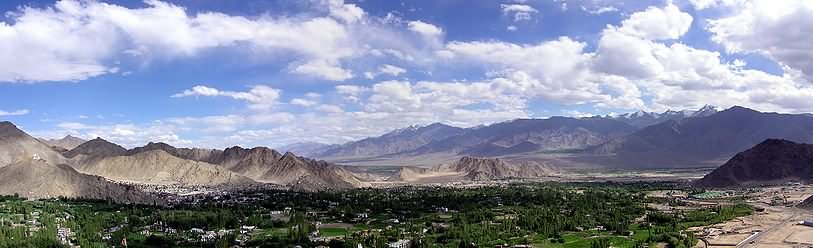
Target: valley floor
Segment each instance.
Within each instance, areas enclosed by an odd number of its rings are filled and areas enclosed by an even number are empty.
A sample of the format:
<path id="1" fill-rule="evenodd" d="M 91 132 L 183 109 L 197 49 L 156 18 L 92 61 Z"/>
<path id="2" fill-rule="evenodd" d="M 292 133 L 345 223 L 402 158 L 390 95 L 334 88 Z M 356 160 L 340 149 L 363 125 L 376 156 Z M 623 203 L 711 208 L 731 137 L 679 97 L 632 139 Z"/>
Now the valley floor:
<path id="1" fill-rule="evenodd" d="M 79 245 L 83 247 L 117 246 L 127 241 L 129 247 L 291 247 L 295 246 L 368 247 L 523 247 L 705 247 L 703 239 L 713 245 L 730 245 L 742 247 L 801 247 L 808 244 L 812 228 L 793 223 L 813 216 L 805 210 L 787 207 L 813 194 L 813 187 L 798 185 L 731 191 L 704 191 L 688 187 L 678 182 L 507 182 L 499 184 L 469 185 L 465 187 L 409 186 L 358 189 L 332 192 L 297 192 L 281 189 L 265 188 L 237 191 L 209 191 L 179 196 L 170 207 L 117 205 L 99 201 L 80 201 L 61 199 L 32 201 L 11 197 L 0 198 L 0 247 Z M 741 241 L 750 237 L 755 243 Z"/>

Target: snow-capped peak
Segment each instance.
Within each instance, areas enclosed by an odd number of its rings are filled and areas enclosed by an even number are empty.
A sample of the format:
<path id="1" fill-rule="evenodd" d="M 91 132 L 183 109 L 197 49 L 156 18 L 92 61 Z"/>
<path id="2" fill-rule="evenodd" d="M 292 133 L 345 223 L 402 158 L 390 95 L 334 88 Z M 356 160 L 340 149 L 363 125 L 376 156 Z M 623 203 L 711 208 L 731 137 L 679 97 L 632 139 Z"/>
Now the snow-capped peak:
<path id="1" fill-rule="evenodd" d="M 711 115 L 716 113 L 719 111 L 717 107 L 710 105 L 704 105 L 703 107 L 696 111 L 691 114 L 691 117 L 702 117 Z"/>

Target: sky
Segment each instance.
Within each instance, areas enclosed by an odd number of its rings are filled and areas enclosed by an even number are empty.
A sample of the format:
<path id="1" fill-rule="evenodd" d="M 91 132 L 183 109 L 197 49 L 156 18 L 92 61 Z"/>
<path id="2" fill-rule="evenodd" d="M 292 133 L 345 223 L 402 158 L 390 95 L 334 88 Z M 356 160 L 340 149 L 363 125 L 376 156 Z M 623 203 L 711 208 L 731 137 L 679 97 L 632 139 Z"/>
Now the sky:
<path id="1" fill-rule="evenodd" d="M 87 139 L 101 137 L 131 148 L 154 140 L 184 147 L 277 146 L 300 142 L 342 143 L 413 125 L 426 125 L 437 121 L 463 128 L 521 118 L 604 115 L 642 110 L 653 111 L 696 109 L 708 104 L 724 108 L 739 105 L 759 110 L 792 113 L 813 112 L 813 1 L 803 0 L 646 0 L 624 1 L 590 0 L 441 0 L 435 1 L 351 0 L 228 1 L 224 0 L 132 1 L 25 1 L 9 0 L 0 2 L 3 13 L 0 25 L 0 120 L 11 121 L 36 137 L 56 138 L 69 134 Z"/>

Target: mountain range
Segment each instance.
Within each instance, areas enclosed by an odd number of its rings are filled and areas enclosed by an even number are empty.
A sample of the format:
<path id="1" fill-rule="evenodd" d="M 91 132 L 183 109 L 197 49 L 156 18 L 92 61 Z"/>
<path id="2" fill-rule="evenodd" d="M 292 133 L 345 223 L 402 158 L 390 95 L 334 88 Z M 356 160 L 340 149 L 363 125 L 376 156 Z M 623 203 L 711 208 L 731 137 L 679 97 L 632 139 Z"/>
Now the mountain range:
<path id="1" fill-rule="evenodd" d="M 412 127 L 396 130 L 378 137 L 367 138 L 341 145 L 313 156 L 328 160 L 340 160 L 350 158 L 363 158 L 392 157 L 397 158 L 423 156 L 430 154 L 448 154 L 492 157 L 512 154 L 579 149 L 600 144 L 608 140 L 634 132 L 636 127 L 614 119 L 597 117 L 590 118 L 553 117 L 546 119 L 520 119 L 472 128 L 459 128 L 437 123 L 422 127 Z"/>
<path id="2" fill-rule="evenodd" d="M 610 118 L 621 121 L 633 126 L 640 128 L 660 123 L 671 120 L 679 120 L 687 118 L 699 117 L 703 117 L 715 114 L 719 111 L 717 107 L 709 105 L 705 105 L 697 111 L 687 110 L 678 111 L 668 110 L 661 113 L 653 112 L 639 111 L 632 113 L 627 113 L 615 116 L 605 116 L 605 118 Z"/>
<path id="3" fill-rule="evenodd" d="M 177 148 L 165 143 L 149 143 L 143 146 L 129 149 L 98 137 L 77 145 L 79 138 L 71 137 L 56 140 L 36 139 L 9 122 L 0 122 L 0 194 L 14 193 L 30 197 L 64 196 L 109 199 L 115 194 L 126 195 L 119 200 L 146 203 L 151 201 L 148 194 L 133 189 L 129 184 L 236 187 L 263 184 L 273 184 L 300 190 L 344 189 L 369 186 L 380 177 L 324 160 L 369 158 L 410 161 L 417 158 L 444 157 L 442 162 L 423 161 L 419 165 L 400 168 L 389 180 L 404 182 L 435 182 L 492 180 L 510 178 L 534 178 L 546 176 L 566 165 L 639 168 L 646 167 L 666 168 L 717 165 L 739 152 L 754 147 L 736 156 L 705 179 L 703 185 L 721 185 L 770 179 L 750 176 L 757 175 L 785 178 L 803 167 L 775 171 L 776 175 L 761 171 L 760 164 L 783 163 L 794 166 L 791 159 L 806 163 L 804 145 L 794 145 L 790 142 L 813 143 L 813 115 L 766 113 L 736 106 L 720 111 L 708 105 L 697 111 L 668 111 L 661 113 L 642 112 L 613 116 L 597 116 L 581 118 L 557 117 L 542 119 L 520 119 L 470 128 L 460 128 L 438 123 L 395 130 L 386 134 L 340 145 L 312 144 L 288 147 L 285 154 L 266 147 L 244 148 L 238 146 L 222 149 Z M 299 156 L 289 150 L 299 150 L 323 159 L 319 160 Z M 759 154 L 788 151 L 787 157 L 773 157 Z"/>
<path id="4" fill-rule="evenodd" d="M 447 138 L 461 135 L 466 129 L 451 126 L 439 123 L 435 123 L 424 127 L 418 126 L 412 126 L 402 129 L 395 130 L 378 137 L 368 138 L 334 147 L 316 155 L 318 157 L 344 158 L 349 157 L 365 157 L 404 153 L 426 146 L 428 144 L 441 141 Z"/>
<path id="5" fill-rule="evenodd" d="M 176 148 L 164 143 L 150 143 L 142 147 L 128 149 L 100 138 L 93 139 L 68 150 L 52 146 L 27 134 L 9 122 L 0 122 L 0 194 L 15 194 L 35 198 L 62 196 L 107 199 L 122 195 L 121 201 L 134 202 L 150 202 L 145 193 L 138 192 L 127 184 L 237 187 L 261 183 L 277 184 L 303 190 L 316 190 L 367 186 L 355 174 L 338 165 L 297 156 L 290 152 L 282 154 L 265 147 L 249 149 L 234 147 L 223 150 Z"/>
<path id="6" fill-rule="evenodd" d="M 340 145 L 312 156 L 327 160 L 352 164 L 356 161 L 373 161 L 384 164 L 388 161 L 422 161 L 416 158 L 440 157 L 449 162 L 463 156 L 524 158 L 578 166 L 617 167 L 695 167 L 716 165 L 738 152 L 746 149 L 768 138 L 779 138 L 802 142 L 813 142 L 813 116 L 806 114 L 789 114 L 765 113 L 737 106 L 721 111 L 709 105 L 697 110 L 669 111 L 658 113 L 642 111 L 614 116 L 597 116 L 581 118 L 563 117 L 554 117 L 543 119 L 520 119 L 470 128 L 459 128 L 437 123 L 424 127 L 412 127 L 398 130 L 382 135 Z M 438 130 L 443 130 L 442 136 L 438 134 Z"/>
<path id="7" fill-rule="evenodd" d="M 340 146 L 335 144 L 329 144 L 314 142 L 298 142 L 279 147 L 278 146 L 275 150 L 282 152 L 291 152 L 299 155 L 308 157 L 312 157 L 317 154 L 322 154 L 331 149 Z"/>
<path id="8" fill-rule="evenodd" d="M 709 116 L 668 121 L 645 127 L 629 135 L 618 138 L 588 149 L 588 153 L 603 155 L 597 158 L 607 164 L 615 166 L 624 165 L 631 167 L 643 167 L 664 166 L 669 167 L 693 165 L 697 164 L 716 165 L 728 158 L 767 139 L 785 139 L 802 143 L 813 143 L 813 117 L 803 114 L 789 114 L 765 113 L 742 107 L 736 106 Z"/>

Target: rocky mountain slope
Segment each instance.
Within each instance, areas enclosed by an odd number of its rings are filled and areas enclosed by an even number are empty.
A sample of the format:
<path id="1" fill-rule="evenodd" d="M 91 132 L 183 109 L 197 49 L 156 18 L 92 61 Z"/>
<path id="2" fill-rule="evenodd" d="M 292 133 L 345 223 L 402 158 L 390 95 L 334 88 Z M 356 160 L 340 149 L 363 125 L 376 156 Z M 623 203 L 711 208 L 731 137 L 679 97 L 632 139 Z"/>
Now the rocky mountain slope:
<path id="1" fill-rule="evenodd" d="M 282 154 L 270 148 L 260 147 L 249 149 L 238 147 L 233 147 L 222 150 L 176 148 L 162 143 L 151 143 L 146 146 L 134 149 L 130 151 L 143 151 L 160 150 L 181 158 L 218 165 L 236 173 L 252 179 L 259 182 L 286 185 L 303 189 L 316 189 L 361 187 L 367 185 L 351 172 L 340 166 L 321 161 L 309 159 L 297 156 L 290 152 Z"/>
<path id="2" fill-rule="evenodd" d="M 96 138 L 80 145 L 73 149 L 62 153 L 65 157 L 73 159 L 75 163 L 81 164 L 87 161 L 100 159 L 108 157 L 128 155 L 128 150 L 121 146 L 100 138 Z"/>
<path id="3" fill-rule="evenodd" d="M 448 179 L 467 180 L 471 181 L 492 180 L 512 178 L 537 178 L 549 175 L 554 171 L 550 167 L 532 162 L 513 163 L 509 163 L 501 159 L 489 158 L 478 158 L 466 156 L 461 158 L 457 161 L 450 163 L 437 165 L 430 168 L 404 167 L 400 170 L 396 176 L 397 180 L 409 182 L 418 182 L 433 178 L 441 177 Z"/>
<path id="4" fill-rule="evenodd" d="M 101 176 L 112 180 L 132 183 L 164 185 L 242 185 L 254 183 L 254 181 L 220 166 L 198 161 L 179 158 L 161 150 L 154 150 L 141 152 L 125 156 L 110 156 L 76 165 L 76 169 L 83 173 Z"/>
<path id="5" fill-rule="evenodd" d="M 736 153 L 749 148 L 769 138 L 787 139 L 792 141 L 806 143 L 813 142 L 813 117 L 806 115 L 764 113 L 741 107 L 736 106 L 706 117 L 689 118 L 678 121 L 673 120 L 643 128 L 630 135 L 620 137 L 590 149 L 590 153 L 610 156 L 601 158 L 601 162 L 613 165 L 634 166 L 660 166 L 664 167 L 696 164 L 722 160 L 730 157 Z"/>
<path id="6" fill-rule="evenodd" d="M 50 146 L 38 140 L 19 129 L 13 124 L 9 122 L 0 122 L 0 167 L 8 165 L 18 160 L 29 158 L 35 155 L 45 160 L 54 164 L 64 163 L 65 159 L 57 152 L 50 148 Z"/>
<path id="7" fill-rule="evenodd" d="M 59 139 L 39 139 L 39 140 L 55 149 L 64 151 L 73 149 L 87 141 L 83 139 L 69 135 Z"/>
<path id="8" fill-rule="evenodd" d="M 697 186 L 718 187 L 724 187 L 746 185 L 783 183 L 792 180 L 813 182 L 813 145 L 796 143 L 787 140 L 775 139 L 768 139 L 752 148 L 737 154 L 727 162 L 696 182 Z"/>
<path id="9" fill-rule="evenodd" d="M 83 174 L 78 172 L 68 165 L 64 164 L 53 164 L 40 159 L 23 159 L 4 167 L 0 168 L 0 194 L 9 195 L 17 194 L 27 198 L 49 198 L 61 196 L 65 197 L 108 200 L 123 203 L 162 204 L 162 200 L 155 198 L 132 187 L 112 182 L 102 177 Z"/>
<path id="10" fill-rule="evenodd" d="M 424 127 L 418 126 L 414 126 L 402 129 L 398 129 L 378 137 L 368 138 L 338 146 L 316 155 L 321 158 L 362 157 L 373 157 L 400 153 L 413 150 L 428 144 L 464 133 L 465 129 L 451 126 L 439 123 L 435 123 Z"/>

